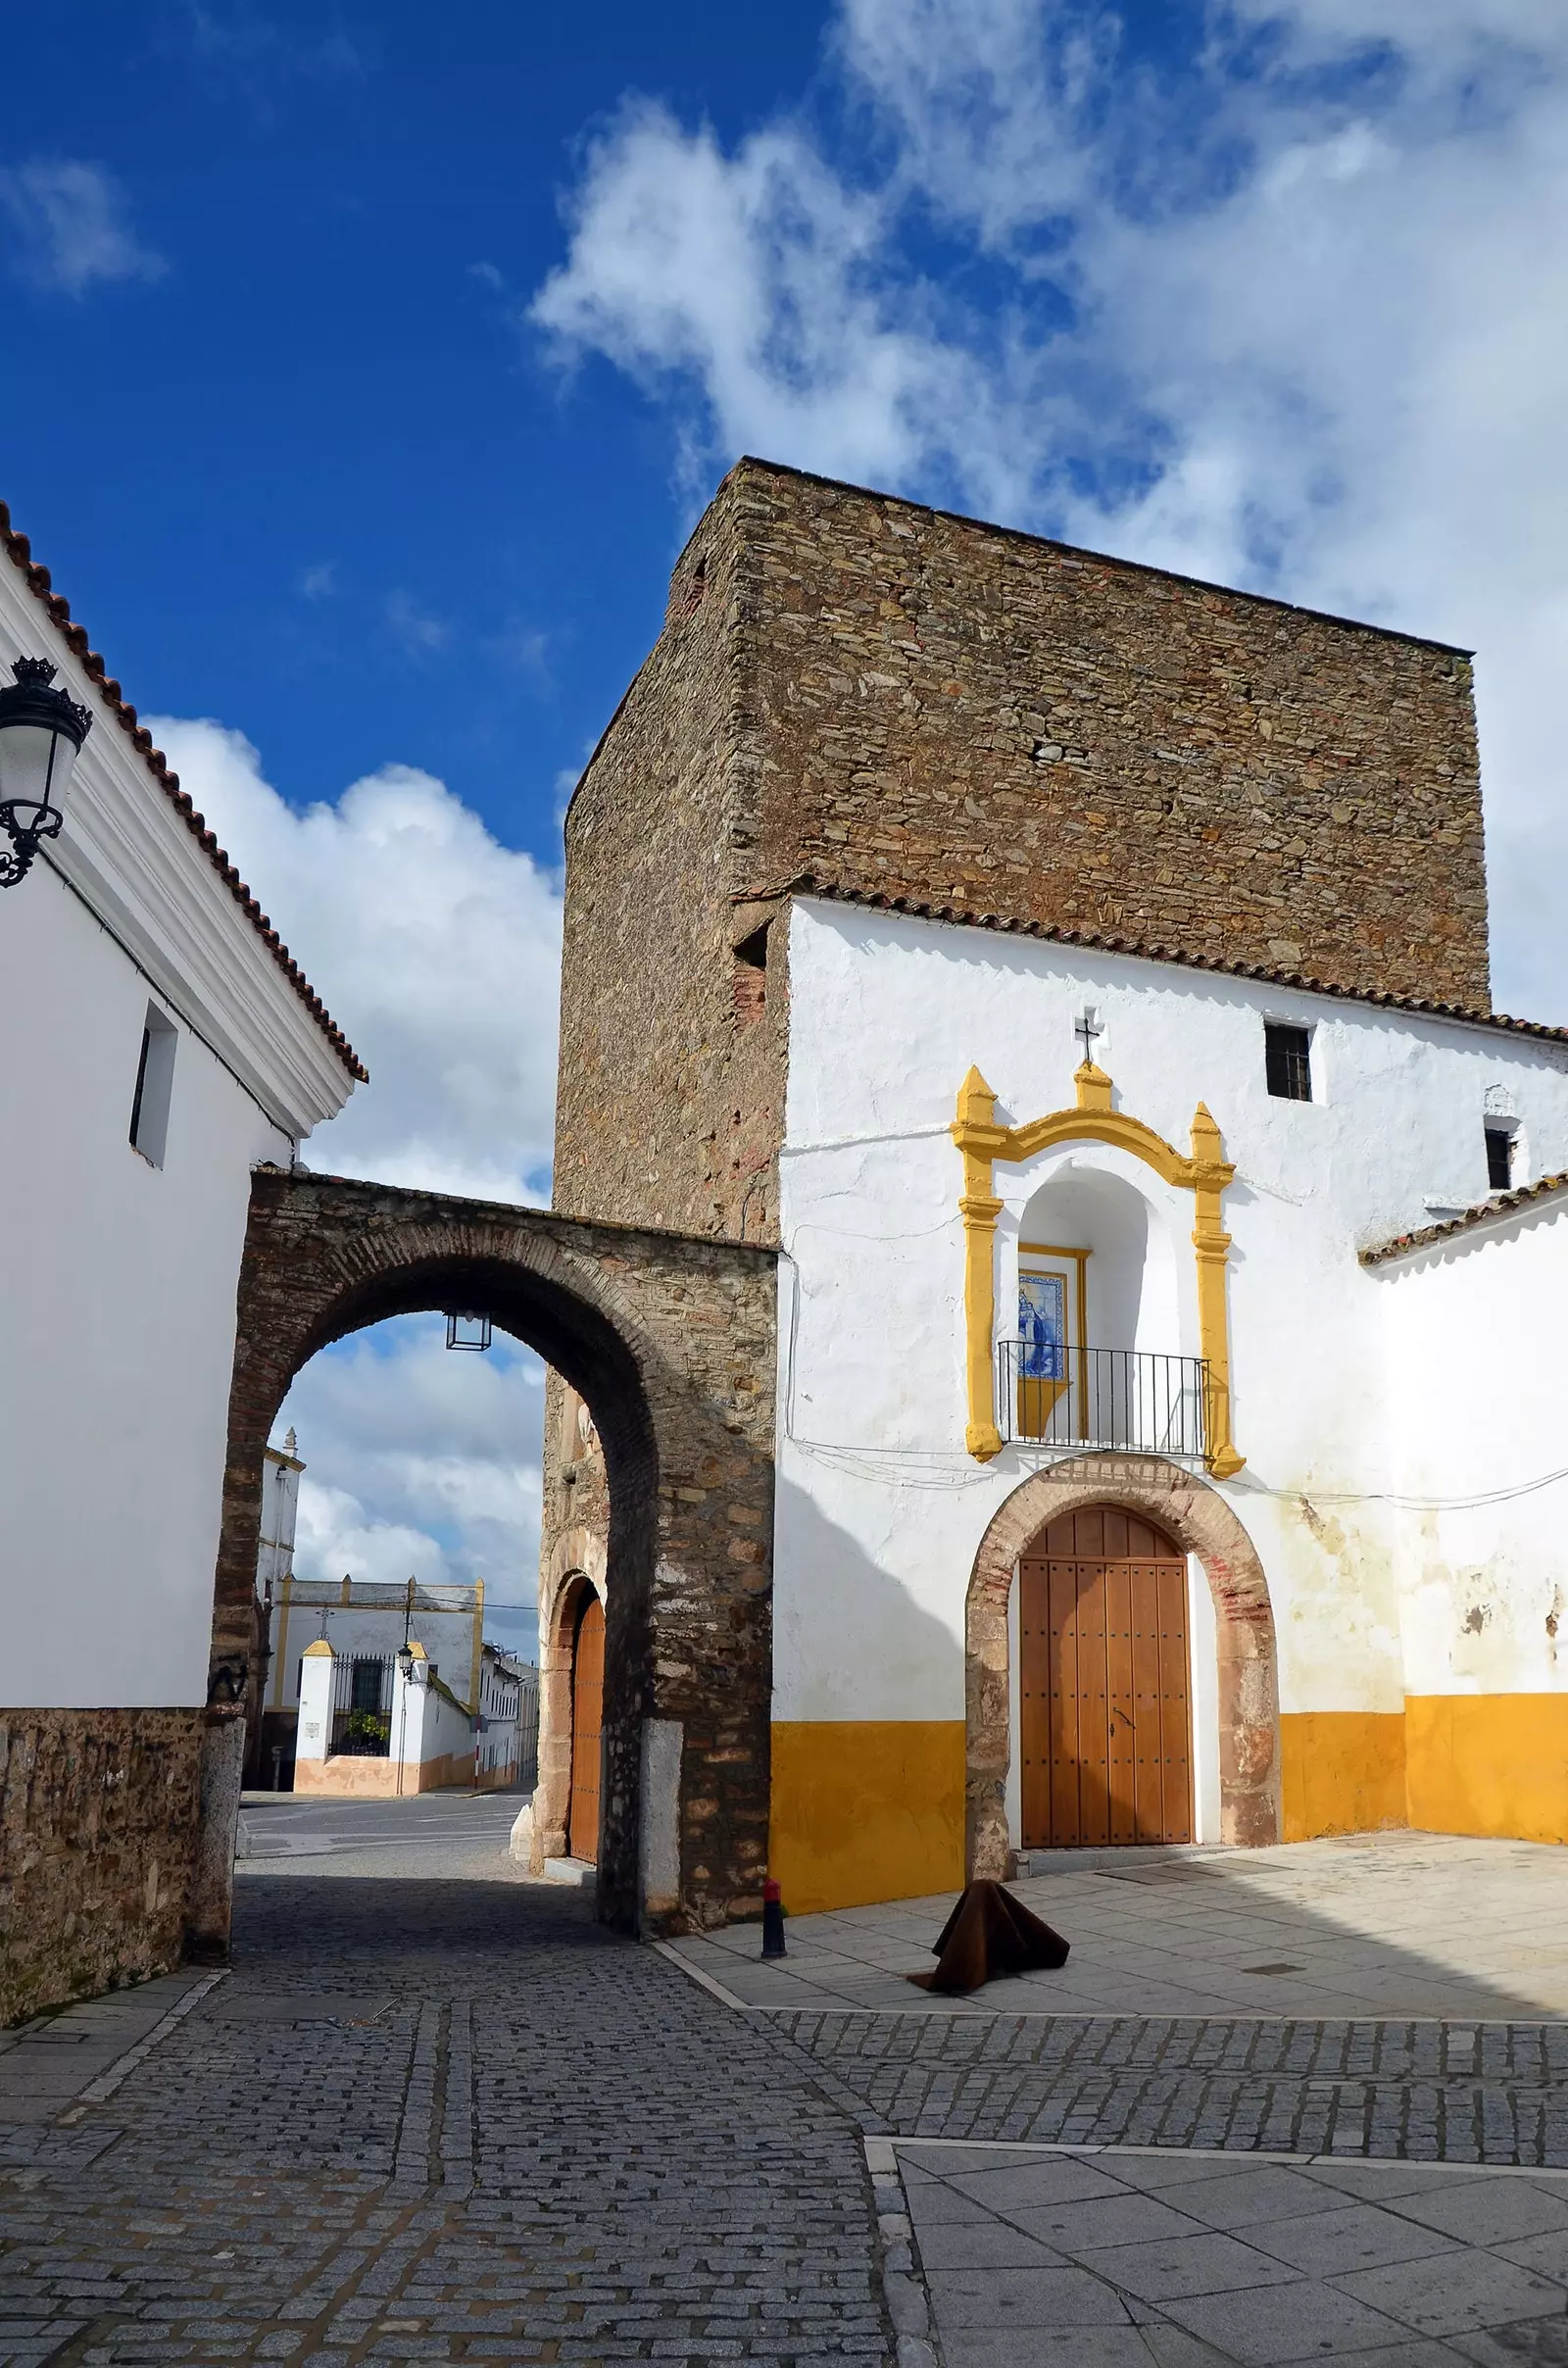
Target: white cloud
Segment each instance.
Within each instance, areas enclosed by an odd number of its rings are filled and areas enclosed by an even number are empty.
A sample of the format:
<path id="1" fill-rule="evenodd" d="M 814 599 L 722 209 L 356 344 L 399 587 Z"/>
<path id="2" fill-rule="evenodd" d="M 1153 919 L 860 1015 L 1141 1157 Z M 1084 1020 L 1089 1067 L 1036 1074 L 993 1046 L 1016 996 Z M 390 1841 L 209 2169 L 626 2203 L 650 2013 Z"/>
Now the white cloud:
<path id="1" fill-rule="evenodd" d="M 383 614 L 387 627 L 407 656 L 426 659 L 446 647 L 451 637 L 451 628 L 447 621 L 419 608 L 406 592 L 396 591 L 385 600 Z"/>
<path id="2" fill-rule="evenodd" d="M 756 134 L 728 159 L 706 128 L 687 136 L 663 108 L 629 107 L 611 134 L 596 145 L 571 218 L 570 259 L 539 290 L 530 315 L 564 354 L 595 347 L 654 391 L 685 375 L 703 384 L 720 444 L 801 458 L 838 475 L 902 475 L 930 458 L 930 423 L 992 409 L 985 373 L 923 320 L 928 297 L 917 283 L 902 288 L 901 321 L 894 322 L 871 274 L 882 258 L 886 229 L 884 207 L 841 182 L 803 139 L 787 130 Z M 710 467 L 710 437 L 696 435 L 685 459 L 692 473 Z"/>
<path id="3" fill-rule="evenodd" d="M 552 1143 L 561 920 L 560 885 L 526 855 L 506 849 L 439 780 L 412 768 L 391 765 L 350 786 L 336 803 L 296 811 L 264 779 L 258 752 L 243 736 L 213 721 L 148 717 L 156 739 L 371 1073 L 338 1117 L 310 1138 L 302 1157 L 318 1169 L 509 1201 L 543 1200 Z"/>
<path id="4" fill-rule="evenodd" d="M 428 1584 L 487 1584 L 486 1633 L 533 1652 L 540 1509 L 539 1455 L 543 1369 L 536 1357 L 499 1335 L 486 1356 L 448 1354 L 441 1317 L 400 1318 L 352 1337 L 318 1356 L 297 1377 L 273 1428 L 276 1440 L 292 1425 L 307 1468 L 301 1484 L 295 1565 L 300 1577 L 332 1581 L 344 1576 L 399 1585 L 412 1575 Z"/>
<path id="5" fill-rule="evenodd" d="M 103 166 L 79 160 L 31 161 L 0 171 L 0 215 L 11 224 L 14 269 L 36 283 L 79 297 L 97 282 L 160 278 L 168 269 L 166 261 L 137 238 L 125 220 L 124 200 L 117 182 Z"/>
<path id="6" fill-rule="evenodd" d="M 1213 0 L 1185 56 L 1159 67 L 1134 58 L 1113 12 L 1092 0 L 843 0 L 828 52 L 844 102 L 836 138 L 786 118 L 730 150 L 656 106 L 631 102 L 590 152 L 567 215 L 567 254 L 537 294 L 531 315 L 566 359 L 597 351 L 672 407 L 685 491 L 743 449 L 977 510 L 1126 554 L 1477 646 L 1499 1001 L 1568 1016 L 1568 943 L 1544 914 L 1543 877 L 1562 876 L 1568 849 L 1559 751 L 1568 743 L 1568 487 L 1559 427 L 1568 400 L 1568 12 L 1543 0 Z"/>

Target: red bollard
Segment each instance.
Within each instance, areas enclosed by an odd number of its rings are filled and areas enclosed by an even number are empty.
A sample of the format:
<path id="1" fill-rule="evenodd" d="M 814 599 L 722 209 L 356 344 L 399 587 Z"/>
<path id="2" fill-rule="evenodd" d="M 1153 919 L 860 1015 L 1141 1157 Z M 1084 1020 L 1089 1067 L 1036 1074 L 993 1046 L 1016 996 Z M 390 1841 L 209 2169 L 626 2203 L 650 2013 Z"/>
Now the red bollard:
<path id="1" fill-rule="evenodd" d="M 764 1882 L 761 1955 L 762 1959 L 781 1958 L 787 1954 L 784 1932 L 784 1913 L 781 1902 L 780 1884 L 775 1880 L 769 1879 Z"/>

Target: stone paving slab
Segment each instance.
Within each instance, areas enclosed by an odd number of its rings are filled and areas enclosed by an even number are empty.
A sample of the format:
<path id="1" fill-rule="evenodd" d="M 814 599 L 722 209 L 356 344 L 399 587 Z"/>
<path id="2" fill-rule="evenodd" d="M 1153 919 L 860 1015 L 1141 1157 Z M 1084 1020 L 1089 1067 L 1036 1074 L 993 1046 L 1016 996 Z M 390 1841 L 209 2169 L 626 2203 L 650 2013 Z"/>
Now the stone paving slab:
<path id="1" fill-rule="evenodd" d="M 1301 2159 L 1256 2162 L 1198 2153 L 1006 2148 L 897 2140 L 886 2149 L 899 2175 L 913 2262 L 922 2277 L 945 2368 L 1112 2368 L 1231 2363 L 1265 2368 L 1300 2360 L 1354 2359 L 1364 2368 L 1433 2368 L 1444 2362 L 1494 2367 L 1568 2361 L 1568 2178 Z"/>
<path id="2" fill-rule="evenodd" d="M 1048 1868 L 1008 1887 L 1072 1944 L 1062 1971 L 1025 1976 L 1006 1986 L 1006 2013 L 1340 2019 L 1424 2018 L 1507 2023 L 1568 2017 L 1568 1850 L 1555 1846 L 1399 1833 L 1232 1851 L 1035 1853 L 1030 1863 Z M 787 1919 L 788 1955 L 781 1963 L 759 1963 L 755 1931 L 743 1927 L 674 1945 L 746 2005 L 786 2011 L 837 2004 L 952 2018 L 992 2011 L 995 1998 L 947 2001 L 914 1989 L 906 1977 L 930 1963 L 930 1948 L 954 1901 L 948 1895 Z"/>
<path id="3" fill-rule="evenodd" d="M 106 2076 L 134 2049 L 151 2040 L 172 2010 L 212 1977 L 197 1969 L 184 1969 L 0 2031 L 0 2134 L 13 2127 L 48 2122 L 70 2100 Z"/>

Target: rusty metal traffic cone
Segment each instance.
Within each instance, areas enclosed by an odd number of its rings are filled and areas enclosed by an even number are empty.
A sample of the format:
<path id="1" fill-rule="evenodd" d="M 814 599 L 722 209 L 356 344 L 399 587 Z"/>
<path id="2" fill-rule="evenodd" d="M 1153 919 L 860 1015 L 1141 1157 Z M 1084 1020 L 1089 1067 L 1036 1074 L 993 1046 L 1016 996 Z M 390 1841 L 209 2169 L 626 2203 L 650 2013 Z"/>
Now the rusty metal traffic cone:
<path id="1" fill-rule="evenodd" d="M 784 1932 L 784 1911 L 782 1906 L 780 1884 L 775 1880 L 769 1879 L 764 1882 L 761 1955 L 762 1959 L 781 1958 L 787 1954 Z"/>

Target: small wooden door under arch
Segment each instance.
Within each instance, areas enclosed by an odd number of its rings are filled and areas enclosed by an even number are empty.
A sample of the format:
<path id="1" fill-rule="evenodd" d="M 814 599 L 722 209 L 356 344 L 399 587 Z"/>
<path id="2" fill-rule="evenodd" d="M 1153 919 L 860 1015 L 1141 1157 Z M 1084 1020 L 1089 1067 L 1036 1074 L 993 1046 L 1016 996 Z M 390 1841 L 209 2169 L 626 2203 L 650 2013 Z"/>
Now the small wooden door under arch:
<path id="1" fill-rule="evenodd" d="M 604 1606 L 590 1590 L 579 1612 L 573 1641 L 571 1766 L 567 1837 L 568 1852 L 574 1858 L 596 1864 L 599 1839 L 605 1628 Z"/>
<path id="2" fill-rule="evenodd" d="M 1037 1536 L 1019 1559 L 1019 1602 L 1022 1844 L 1027 1848 L 1191 1842 L 1193 1835 L 1187 1566 L 1184 1551 L 1152 1523 L 1106 1505 L 1061 1515 Z"/>

